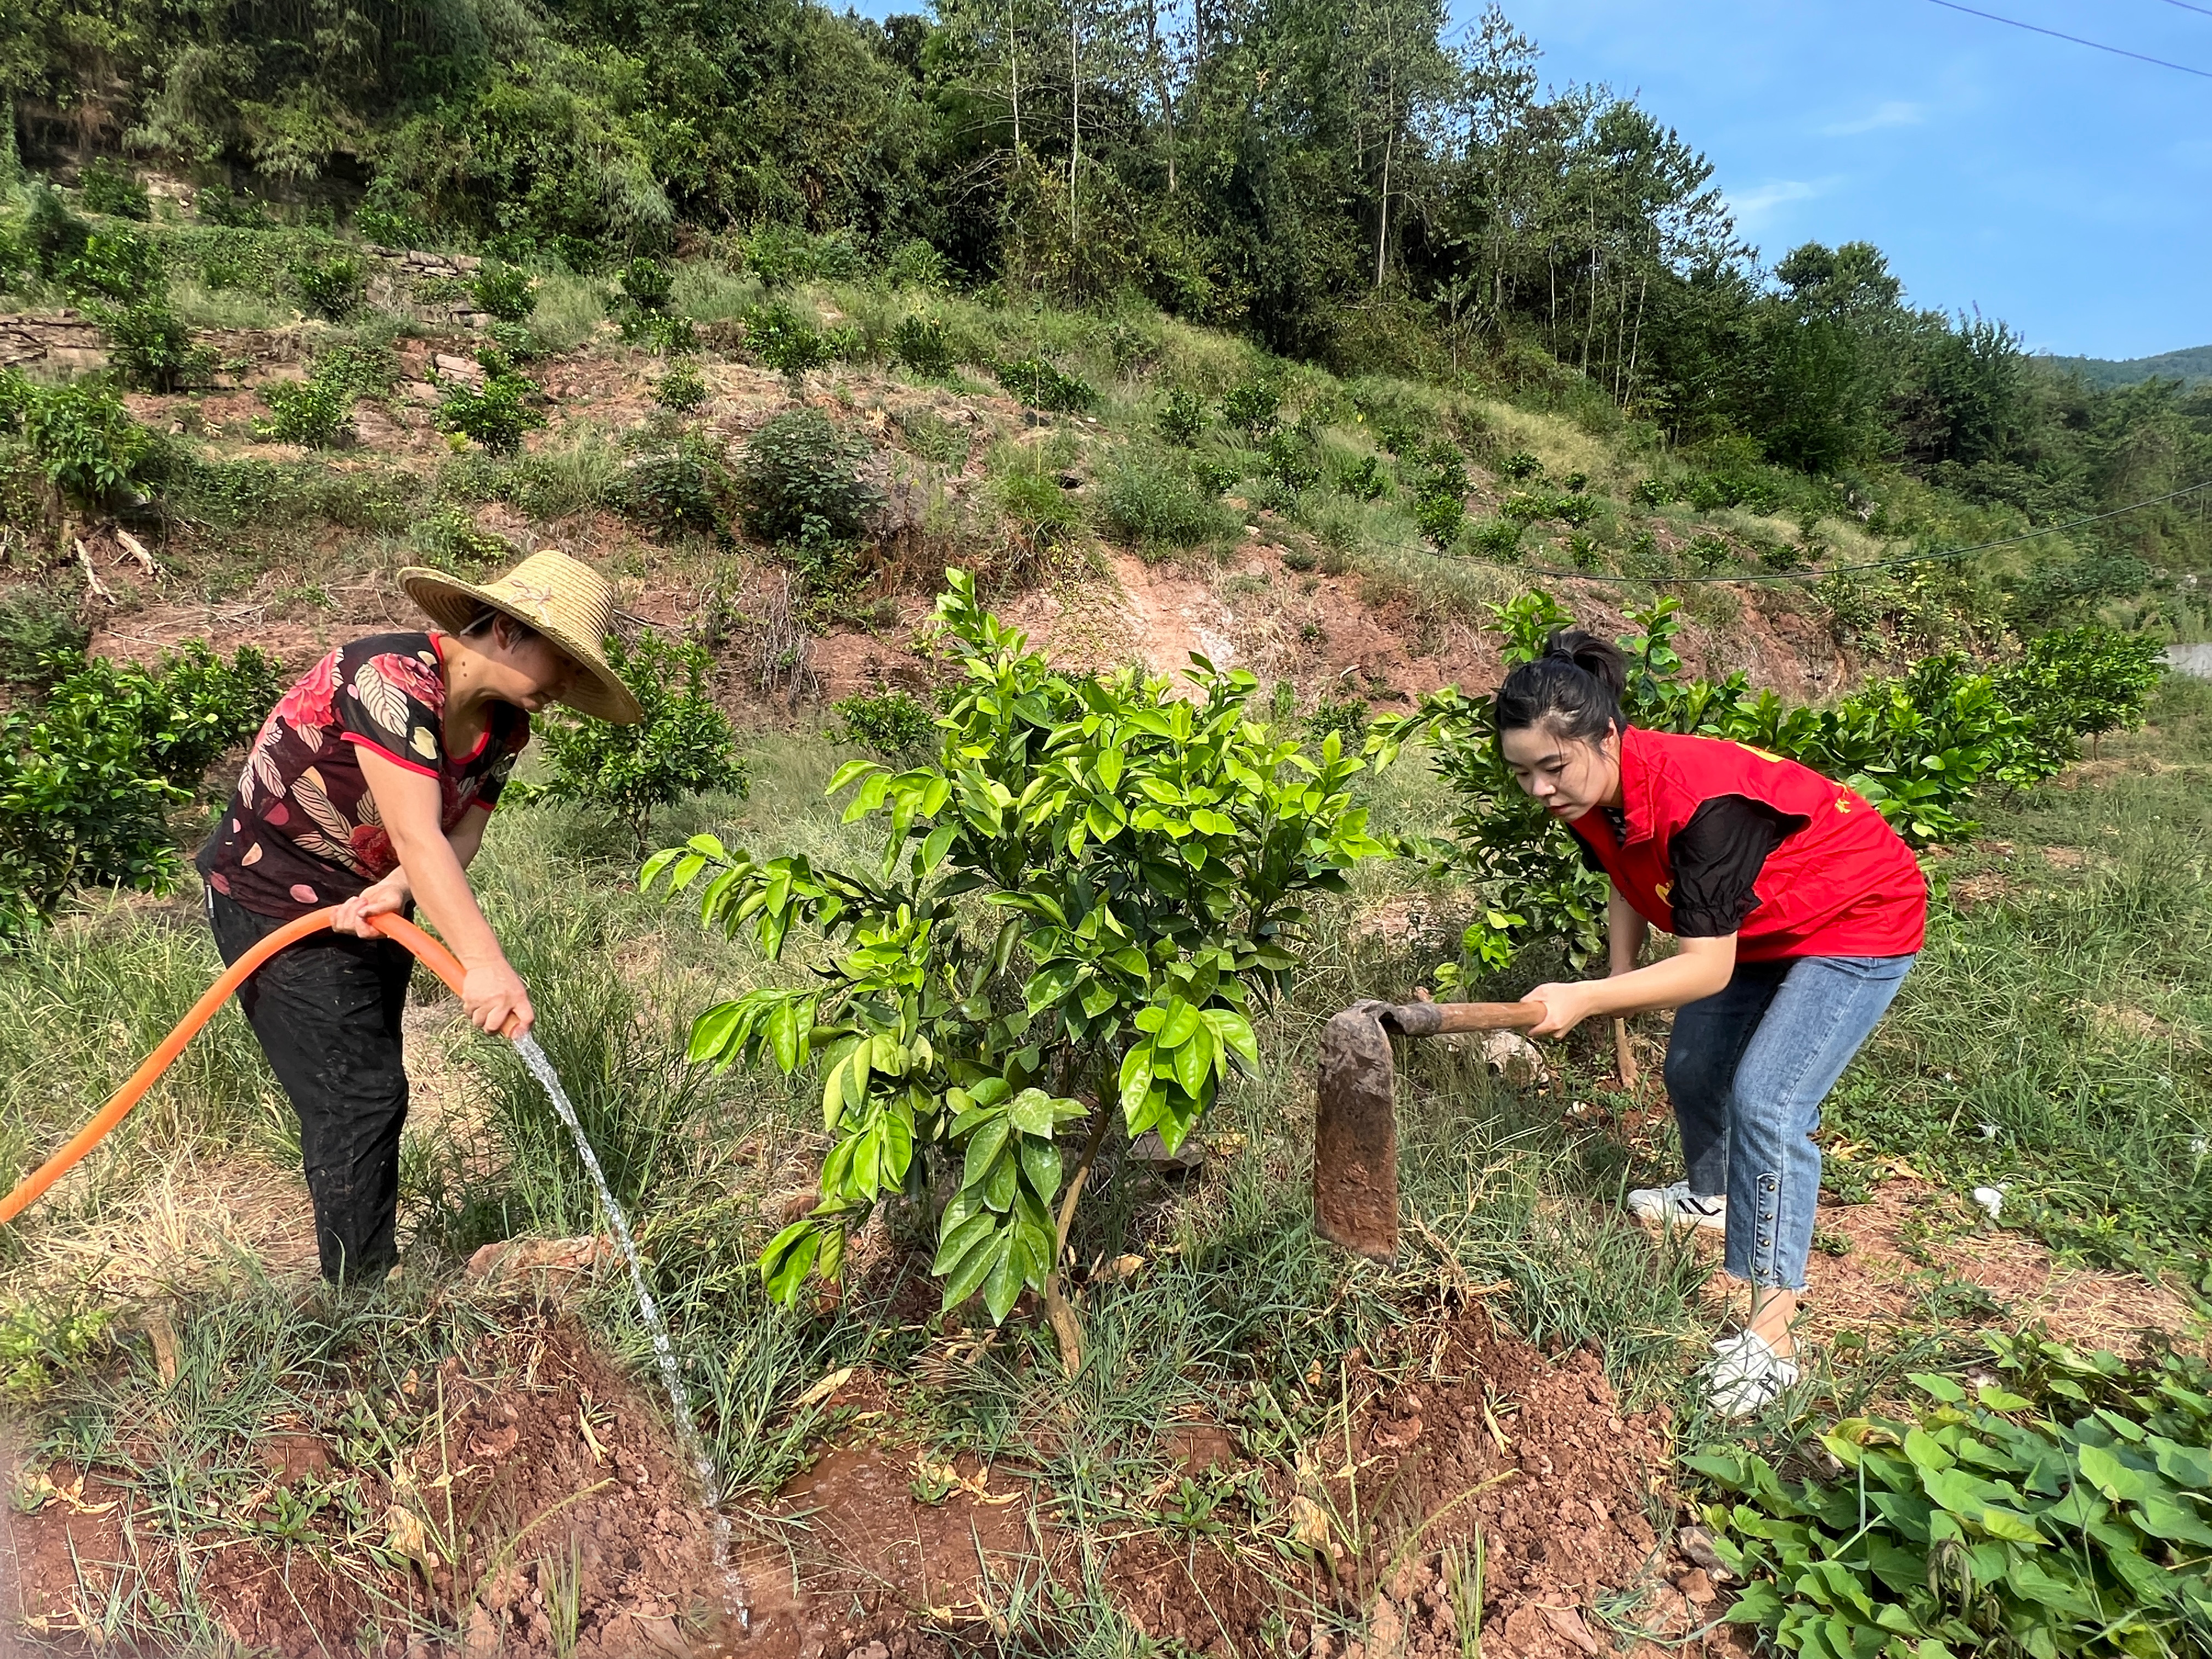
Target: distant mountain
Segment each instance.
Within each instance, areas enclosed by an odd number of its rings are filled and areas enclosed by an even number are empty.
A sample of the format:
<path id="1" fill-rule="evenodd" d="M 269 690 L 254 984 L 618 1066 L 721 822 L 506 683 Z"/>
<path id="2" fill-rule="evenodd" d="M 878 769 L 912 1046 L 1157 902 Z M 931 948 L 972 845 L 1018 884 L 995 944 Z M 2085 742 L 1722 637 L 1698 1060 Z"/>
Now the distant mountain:
<path id="1" fill-rule="evenodd" d="M 2212 380 L 2212 343 L 2132 360 L 2118 361 L 2075 356 L 2045 356 L 2039 360 L 2061 371 L 2077 371 L 2090 386 L 2103 389 L 2135 384 L 2155 376 L 2193 384 Z"/>

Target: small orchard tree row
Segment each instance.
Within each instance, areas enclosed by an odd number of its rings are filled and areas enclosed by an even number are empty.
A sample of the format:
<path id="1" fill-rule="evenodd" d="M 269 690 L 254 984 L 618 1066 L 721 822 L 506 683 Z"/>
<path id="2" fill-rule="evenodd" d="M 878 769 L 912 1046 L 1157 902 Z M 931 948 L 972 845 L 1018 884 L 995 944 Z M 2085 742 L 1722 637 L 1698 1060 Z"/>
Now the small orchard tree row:
<path id="1" fill-rule="evenodd" d="M 704 836 L 647 860 L 641 882 L 699 890 L 702 923 L 730 934 L 749 931 L 773 960 L 804 930 L 814 984 L 752 991 L 699 1016 L 689 1047 L 695 1061 L 756 1062 L 819 1077 L 824 1127 L 832 1139 L 814 1212 L 775 1236 L 761 1262 L 770 1291 L 791 1300 L 811 1273 L 836 1278 L 849 1232 L 889 1193 L 925 1202 L 940 1171 L 956 1188 L 937 1219 L 936 1274 L 948 1309 L 979 1291 L 994 1322 L 1005 1317 L 1025 1286 L 1041 1291 L 1069 1364 L 1081 1351 L 1055 1271 L 1089 1169 L 1110 1121 L 1179 1147 L 1232 1076 L 1258 1066 L 1253 1016 L 1291 983 L 1311 894 L 1343 891 L 1352 866 L 1391 850 L 1371 835 L 1352 784 L 1369 766 L 1332 734 L 1314 757 L 1255 717 L 1255 678 L 1193 658 L 1190 699 L 1164 677 L 1060 674 L 977 601 L 971 577 L 954 569 L 937 607 L 942 640 L 963 676 L 939 720 L 935 763 L 903 770 L 856 759 L 832 778 L 849 821 L 875 820 L 884 840 L 872 869 L 834 871 L 797 855 L 760 859 Z M 1092 1127 L 1074 1168 L 1066 1167 L 1058 1133 L 1087 1115 Z"/>
<path id="2" fill-rule="evenodd" d="M 2031 641 L 2019 661 L 1981 671 L 1957 653 L 1927 658 L 1900 679 L 1879 679 L 1829 707 L 1789 706 L 1771 691 L 1753 693 L 1741 672 L 1718 682 L 1686 678 L 1675 645 L 1679 601 L 1670 596 L 1628 616 L 1637 631 L 1619 638 L 1631 667 L 1622 706 L 1629 721 L 1647 729 L 1726 738 L 1796 759 L 1858 790 L 1916 847 L 1961 840 L 1978 828 L 1966 814 L 1976 793 L 1990 784 L 2016 790 L 2051 776 L 2080 755 L 2079 738 L 2137 722 L 2160 673 L 2158 641 L 2093 626 L 2047 634 Z M 1376 724 L 1374 744 L 1386 757 L 1408 740 L 1424 739 L 1458 799 L 1449 839 L 1428 840 L 1421 848 L 1436 866 L 1472 877 L 1483 901 L 1457 971 L 1502 968 L 1532 939 L 1556 939 L 1578 970 L 1602 951 L 1607 882 L 1582 862 L 1569 832 L 1516 786 L 1499 750 L 1490 697 L 1448 688 L 1425 697 L 1414 714 Z M 1538 655 L 1549 632 L 1573 620 L 1551 595 L 1538 590 L 1492 609 L 1508 667 Z"/>

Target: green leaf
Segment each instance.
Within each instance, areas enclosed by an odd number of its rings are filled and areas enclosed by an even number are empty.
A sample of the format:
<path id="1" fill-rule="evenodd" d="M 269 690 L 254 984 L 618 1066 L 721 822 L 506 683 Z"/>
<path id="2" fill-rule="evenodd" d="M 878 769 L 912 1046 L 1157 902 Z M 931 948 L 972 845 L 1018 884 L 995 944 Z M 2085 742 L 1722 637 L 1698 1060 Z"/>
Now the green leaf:
<path id="1" fill-rule="evenodd" d="M 1223 1055 L 1235 1058 L 1248 1075 L 1257 1075 L 1261 1067 L 1256 1039 L 1248 1018 L 1231 1009 L 1208 1009 L 1202 1017 Z"/>
<path id="2" fill-rule="evenodd" d="M 994 1323 L 1003 1322 L 1024 1287 L 1024 1278 L 1013 1250 L 1014 1235 L 1011 1228 L 1001 1236 L 996 1257 L 984 1286 L 984 1301 Z"/>
<path id="3" fill-rule="evenodd" d="M 1154 1040 L 1155 1047 L 1162 1052 L 1174 1051 L 1182 1046 L 1200 1026 L 1199 1011 L 1181 997 L 1176 997 L 1169 1004 L 1162 1027 Z"/>
<path id="4" fill-rule="evenodd" d="M 2201 1547 L 2212 1547 L 2212 1529 L 2193 1514 L 2182 1499 L 2153 1492 L 2146 1495 L 2139 1506 L 2139 1520 L 2143 1530 L 2154 1536 L 2172 1542 L 2192 1544 Z"/>
<path id="5" fill-rule="evenodd" d="M 1002 1229 L 996 1217 L 980 1217 L 993 1236 L 968 1251 L 945 1281 L 940 1305 L 948 1311 L 966 1300 L 1000 1261 L 1010 1242 L 1010 1234 Z"/>
<path id="6" fill-rule="evenodd" d="M 1136 1119 L 1152 1085 L 1154 1054 L 1153 1043 L 1148 1042 L 1133 1045 L 1125 1055 L 1119 1076 L 1119 1087 L 1121 1107 L 1133 1133 L 1142 1133 L 1136 1126 Z"/>
<path id="7" fill-rule="evenodd" d="M 687 1046 L 686 1058 L 693 1065 L 723 1060 L 733 1032 L 745 1009 L 742 1000 L 721 1003 L 704 1012 L 695 1020 Z"/>
<path id="8" fill-rule="evenodd" d="M 2141 1499 L 2148 1489 L 2143 1474 L 2121 1462 L 2113 1454 L 2101 1447 L 2084 1443 L 2077 1449 L 2076 1461 L 2081 1475 L 2109 1500 L 2115 1502 Z"/>
<path id="9" fill-rule="evenodd" d="M 1025 1136 L 1019 1145 L 1019 1158 L 1022 1173 L 1030 1188 L 1040 1200 L 1049 1201 L 1057 1194 L 1062 1176 L 1062 1156 L 1057 1145 L 1048 1138 Z"/>
<path id="10" fill-rule="evenodd" d="M 856 759 L 841 765 L 834 774 L 825 790 L 825 798 L 836 796 L 857 780 L 873 773 L 888 771 L 879 762 L 864 759 Z"/>
<path id="11" fill-rule="evenodd" d="M 1012 1099 L 1008 1109 L 1008 1115 L 1014 1127 L 1027 1136 L 1050 1136 L 1054 1126 L 1054 1102 L 1042 1090 L 1032 1087 L 1024 1090 Z"/>
<path id="12" fill-rule="evenodd" d="M 969 1139 L 965 1150 L 962 1184 L 963 1188 L 978 1188 L 1005 1146 L 1009 1132 L 1009 1123 L 1004 1116 L 996 1116 L 985 1124 Z"/>
<path id="13" fill-rule="evenodd" d="M 1955 1381 L 1937 1374 L 1915 1373 L 1908 1376 L 1908 1380 L 1940 1401 L 1949 1404 L 1961 1404 L 1966 1397 L 1964 1389 Z"/>
<path id="14" fill-rule="evenodd" d="M 931 1268 L 932 1276 L 942 1278 L 957 1267 L 978 1244 L 993 1235 L 998 1224 L 995 1218 L 988 1212 L 978 1212 L 965 1218 L 943 1237 Z"/>
<path id="15" fill-rule="evenodd" d="M 775 1302 L 785 1305 L 794 1304 L 808 1272 L 812 1268 L 820 1249 L 821 1234 L 811 1220 L 802 1220 L 787 1225 L 773 1238 L 762 1255 L 761 1267 L 767 1292 Z"/>
<path id="16" fill-rule="evenodd" d="M 641 892 L 649 890 L 657 878 L 672 863 L 683 855 L 681 848 L 667 848 L 656 853 L 648 858 L 641 867 L 639 878 L 639 888 Z"/>
<path id="17" fill-rule="evenodd" d="M 1214 1066 L 1214 1050 L 1212 1032 L 1204 1024 L 1195 1024 L 1189 1040 L 1176 1050 L 1174 1057 L 1175 1074 L 1185 1093 L 1195 1100 L 1202 1099 L 1206 1083 Z"/>
<path id="18" fill-rule="evenodd" d="M 1004 1213 L 1011 1207 L 1014 1198 L 1018 1171 L 1017 1159 L 1008 1150 L 1003 1150 L 990 1166 L 981 1183 L 981 1189 L 986 1203 L 994 1212 Z"/>

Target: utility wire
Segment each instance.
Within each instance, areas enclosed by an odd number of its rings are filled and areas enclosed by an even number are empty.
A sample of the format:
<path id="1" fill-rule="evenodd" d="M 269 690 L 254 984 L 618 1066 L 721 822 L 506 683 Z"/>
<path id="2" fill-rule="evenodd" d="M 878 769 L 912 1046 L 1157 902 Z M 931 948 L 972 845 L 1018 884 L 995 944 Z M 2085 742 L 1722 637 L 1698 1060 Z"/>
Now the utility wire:
<path id="1" fill-rule="evenodd" d="M 2174 5 L 2185 9 L 2212 17 L 2212 9 L 2192 3 L 2191 0 L 2167 0 L 2167 3 Z"/>
<path id="2" fill-rule="evenodd" d="M 2212 489 L 2212 478 L 2152 498 L 2059 524 L 1970 545 L 1819 569 L 1665 577 L 1634 577 L 1491 560 L 1469 561 L 1498 568 L 1559 579 L 1622 586 L 1666 587 L 1680 586 L 1818 580 L 1832 576 L 1957 560 L 1968 556 L 2060 534 Z"/>
<path id="3" fill-rule="evenodd" d="M 1972 8 L 1951 0 L 1929 0 L 1933 3 L 1958 12 L 2212 80 L 2212 71 L 2172 62 Z M 2185 9 L 2195 10 L 2203 9 L 2191 5 Z M 2182 0 L 2172 0 L 2172 3 L 2182 3 Z"/>

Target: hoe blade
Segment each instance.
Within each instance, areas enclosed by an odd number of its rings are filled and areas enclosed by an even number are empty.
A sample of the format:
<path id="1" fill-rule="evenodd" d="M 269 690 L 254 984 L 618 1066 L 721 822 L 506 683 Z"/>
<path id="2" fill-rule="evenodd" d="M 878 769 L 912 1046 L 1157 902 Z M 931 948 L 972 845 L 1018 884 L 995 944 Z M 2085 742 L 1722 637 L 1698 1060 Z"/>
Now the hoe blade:
<path id="1" fill-rule="evenodd" d="M 1376 1261 L 1392 1261 L 1397 1250 L 1399 1193 L 1394 1102 L 1394 1061 L 1391 1044 L 1379 1018 L 1389 1004 L 1368 1001 L 1334 1016 L 1325 1029 L 1319 1052 L 1314 1173 L 1316 1227 L 1323 1238 Z"/>

